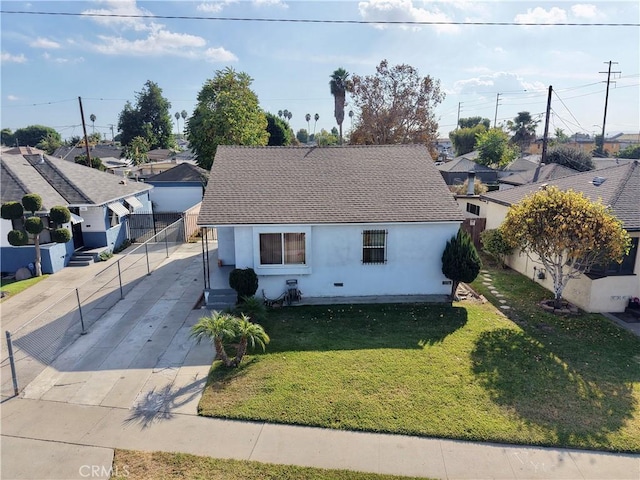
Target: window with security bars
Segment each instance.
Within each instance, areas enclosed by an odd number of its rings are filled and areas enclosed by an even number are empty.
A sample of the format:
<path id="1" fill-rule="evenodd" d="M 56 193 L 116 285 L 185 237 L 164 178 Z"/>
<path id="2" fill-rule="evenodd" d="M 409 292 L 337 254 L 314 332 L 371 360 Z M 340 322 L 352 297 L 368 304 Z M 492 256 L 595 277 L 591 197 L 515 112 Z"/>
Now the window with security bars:
<path id="1" fill-rule="evenodd" d="M 386 263 L 387 259 L 386 255 L 387 239 L 388 230 L 366 230 L 362 232 L 363 241 L 362 264 L 381 264 Z"/>
<path id="2" fill-rule="evenodd" d="M 259 235 L 260 239 L 260 265 L 306 265 L 305 233 L 263 233 Z"/>

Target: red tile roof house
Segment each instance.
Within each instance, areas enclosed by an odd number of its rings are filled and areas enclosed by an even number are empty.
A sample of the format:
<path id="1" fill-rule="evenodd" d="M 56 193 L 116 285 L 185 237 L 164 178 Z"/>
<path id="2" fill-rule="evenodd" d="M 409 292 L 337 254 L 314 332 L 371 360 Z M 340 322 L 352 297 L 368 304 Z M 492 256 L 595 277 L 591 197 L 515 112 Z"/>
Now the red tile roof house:
<path id="1" fill-rule="evenodd" d="M 425 295 L 437 295 L 442 301 L 450 291 L 450 283 L 441 272 L 441 257 L 447 241 L 457 233 L 463 217 L 425 146 L 413 145 L 390 146 L 292 147 L 254 147 L 218 146 L 198 221 L 200 227 L 217 227 L 218 256 L 224 265 L 254 269 L 259 277 L 258 296 L 262 289 L 267 297 L 274 298 L 285 292 L 287 280 L 296 280 L 304 299 L 332 299 L 338 303 L 351 303 L 357 297 L 359 302 L 381 296 L 400 296 L 423 300 Z M 205 288 L 223 288 L 229 285 L 208 285 L 205 278 Z"/>

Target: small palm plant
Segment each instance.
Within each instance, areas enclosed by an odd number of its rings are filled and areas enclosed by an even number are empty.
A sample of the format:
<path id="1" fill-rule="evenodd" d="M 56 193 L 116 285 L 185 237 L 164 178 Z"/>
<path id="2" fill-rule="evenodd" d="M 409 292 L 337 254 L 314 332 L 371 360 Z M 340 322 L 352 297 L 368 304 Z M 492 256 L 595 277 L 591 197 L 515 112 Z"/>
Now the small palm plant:
<path id="1" fill-rule="evenodd" d="M 255 348 L 256 344 L 264 350 L 270 339 L 262 326 L 251 322 L 245 314 L 236 317 L 228 313 L 214 311 L 212 315 L 203 317 L 191 328 L 191 337 L 196 339 L 198 343 L 205 338 L 210 340 L 216 351 L 216 358 L 220 359 L 226 367 L 237 367 L 241 362 L 247 351 L 247 347 Z M 233 359 L 229 357 L 225 349 L 225 344 L 237 343 L 236 354 Z"/>
<path id="2" fill-rule="evenodd" d="M 235 326 L 237 335 L 239 336 L 239 343 L 237 349 L 236 356 L 232 363 L 234 366 L 238 366 L 241 362 L 249 345 L 253 349 L 257 345 L 261 347 L 264 351 L 270 339 L 264 329 L 261 325 L 250 322 L 248 317 L 242 313 L 241 317 L 236 319 L 237 321 Z"/>
<path id="3" fill-rule="evenodd" d="M 216 353 L 216 358 L 219 358 L 226 367 L 232 366 L 232 361 L 228 356 L 225 349 L 224 344 L 234 339 L 236 335 L 233 323 L 234 317 L 227 313 L 214 311 L 211 315 L 200 318 L 198 322 L 191 327 L 191 337 L 196 339 L 198 344 L 204 339 L 209 339 L 214 346 Z"/>

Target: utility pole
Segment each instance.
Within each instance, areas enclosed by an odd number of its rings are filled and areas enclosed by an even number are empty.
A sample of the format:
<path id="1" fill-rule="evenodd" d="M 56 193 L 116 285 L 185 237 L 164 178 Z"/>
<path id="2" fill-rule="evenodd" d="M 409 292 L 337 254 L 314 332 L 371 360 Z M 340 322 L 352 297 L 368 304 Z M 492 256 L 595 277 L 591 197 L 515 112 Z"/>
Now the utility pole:
<path id="1" fill-rule="evenodd" d="M 109 125 L 111 132 L 111 140 L 113 143 L 114 139 L 114 124 L 109 124 Z"/>
<path id="2" fill-rule="evenodd" d="M 499 102 L 500 93 L 497 93 L 496 100 L 496 104 L 494 120 L 494 128 L 496 128 L 497 124 L 497 117 Z"/>
<path id="3" fill-rule="evenodd" d="M 549 123 L 551 107 L 552 90 L 552 86 L 549 86 L 548 92 L 548 96 L 546 112 L 544 133 L 543 140 L 542 152 L 540 161 L 535 171 L 533 182 L 534 183 L 538 181 L 539 173 L 541 166 L 546 163 L 546 159 L 548 139 Z"/>
<path id="4" fill-rule="evenodd" d="M 608 72 L 598 72 L 601 73 L 607 73 L 607 81 L 605 101 L 604 112 L 602 127 L 601 139 L 601 143 L 599 147 L 599 155 L 603 157 L 605 156 L 604 146 L 605 140 L 605 129 L 607 112 L 609 91 L 610 82 L 611 74 L 621 73 L 621 71 L 611 72 L 612 64 L 617 64 L 619 63 L 610 61 L 603 63 L 608 63 Z"/>
<path id="5" fill-rule="evenodd" d="M 461 104 L 463 102 L 459 102 L 458 104 L 457 119 L 456 126 L 455 130 L 457 131 L 459 127 L 460 114 Z"/>
<path id="6" fill-rule="evenodd" d="M 84 117 L 82 101 L 80 95 L 78 98 L 79 102 L 81 117 L 83 129 L 84 136 L 85 148 L 87 159 L 87 163 L 89 167 L 92 167 L 92 164 L 90 154 L 86 129 L 85 119 Z"/>

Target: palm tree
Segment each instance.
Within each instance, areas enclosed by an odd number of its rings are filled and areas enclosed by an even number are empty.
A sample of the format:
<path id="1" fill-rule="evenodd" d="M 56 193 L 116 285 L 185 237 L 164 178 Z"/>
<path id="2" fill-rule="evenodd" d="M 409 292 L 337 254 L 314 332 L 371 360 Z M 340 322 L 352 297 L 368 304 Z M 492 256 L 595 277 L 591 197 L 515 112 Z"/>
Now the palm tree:
<path id="1" fill-rule="evenodd" d="M 317 122 L 318 121 L 320 117 L 318 113 L 317 112 L 314 116 L 315 123 L 314 124 L 314 138 L 315 136 Z"/>
<path id="2" fill-rule="evenodd" d="M 278 117 L 281 118 L 283 117 L 283 112 L 284 111 L 280 110 L 278 112 Z"/>
<path id="3" fill-rule="evenodd" d="M 93 114 L 91 114 L 90 117 L 90 119 L 92 123 L 92 133 L 95 133 L 95 124 L 96 116 Z"/>
<path id="4" fill-rule="evenodd" d="M 270 339 L 262 326 L 258 324 L 252 323 L 246 315 L 242 314 L 237 320 L 235 327 L 236 334 L 239 336 L 239 341 L 235 358 L 232 363 L 233 366 L 238 366 L 246 353 L 248 345 L 255 349 L 256 344 L 265 350 L 265 345 L 269 343 Z"/>
<path id="5" fill-rule="evenodd" d="M 179 124 L 179 120 L 181 117 L 180 113 L 179 112 L 175 112 L 174 117 L 175 115 L 177 126 L 178 135 L 180 133 Z"/>
<path id="6" fill-rule="evenodd" d="M 345 97 L 347 88 L 347 83 L 349 74 L 344 68 L 336 69 L 331 76 L 330 85 L 330 89 L 331 93 L 334 97 L 334 115 L 339 127 L 339 132 L 340 144 L 342 144 L 342 125 L 344 118 Z"/>
<path id="7" fill-rule="evenodd" d="M 181 112 L 181 116 L 183 120 L 183 134 L 184 136 L 185 123 L 186 118 L 187 120 L 188 114 L 186 110 L 182 110 Z"/>
<path id="8" fill-rule="evenodd" d="M 310 122 L 311 116 L 308 112 L 305 116 L 305 120 L 307 121 L 308 125 L 308 131 L 310 131 Z"/>
<path id="9" fill-rule="evenodd" d="M 284 109 L 283 112 L 283 119 L 286 120 L 287 120 L 289 115 L 289 111 L 286 109 Z"/>
<path id="10" fill-rule="evenodd" d="M 229 367 L 233 365 L 232 361 L 228 356 L 224 347 L 224 343 L 234 339 L 236 335 L 234 324 L 235 317 L 225 313 L 214 311 L 211 315 L 200 318 L 198 322 L 191 327 L 191 337 L 196 339 L 198 344 L 203 339 L 208 339 L 214 346 L 217 358 L 221 360 L 225 366 Z"/>
<path id="11" fill-rule="evenodd" d="M 290 121 L 293 115 L 292 116 L 292 112 L 289 111 L 287 115 L 287 119 Z"/>
<path id="12" fill-rule="evenodd" d="M 354 114 L 353 110 L 350 110 L 348 114 L 349 118 L 350 116 L 351 124 L 351 129 L 353 129 L 353 118 Z"/>

